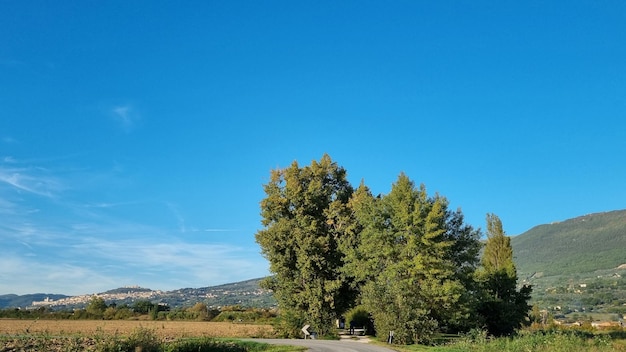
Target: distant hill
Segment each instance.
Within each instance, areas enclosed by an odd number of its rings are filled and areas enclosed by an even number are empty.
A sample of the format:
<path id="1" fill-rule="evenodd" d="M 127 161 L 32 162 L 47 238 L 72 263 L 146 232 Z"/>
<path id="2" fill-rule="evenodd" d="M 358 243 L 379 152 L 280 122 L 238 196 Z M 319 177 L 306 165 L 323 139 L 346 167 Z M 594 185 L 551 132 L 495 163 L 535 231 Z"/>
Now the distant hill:
<path id="1" fill-rule="evenodd" d="M 577 311 L 601 310 L 613 313 L 626 314 L 626 210 L 620 210 L 586 215 L 556 223 L 537 226 L 511 240 L 520 279 L 533 285 L 533 301 L 543 307 L 560 307 L 564 310 Z M 130 304 L 138 300 L 149 300 L 155 303 L 164 303 L 173 308 L 191 306 L 199 301 L 213 307 L 239 305 L 246 307 L 271 307 L 277 304 L 271 292 L 260 288 L 261 278 L 216 286 L 197 288 L 186 288 L 170 291 L 157 291 L 146 288 L 128 287 L 113 289 L 99 294 L 107 303 Z M 84 307 L 93 296 L 87 295 L 70 297 L 62 294 L 32 294 L 28 295 L 0 295 L 0 308 L 27 307 L 38 301 L 38 306 L 44 306 L 53 300 L 55 308 L 67 308 Z"/>
<path id="2" fill-rule="evenodd" d="M 247 307 L 255 307 L 268 308 L 276 305 L 276 302 L 271 291 L 261 289 L 259 284 L 262 278 L 258 278 L 249 280 L 210 287 L 198 288 L 185 288 L 164 293 L 161 300 L 171 306 L 187 306 L 192 305 L 197 302 L 203 302 L 210 306 L 216 306 L 239 305 Z"/>
<path id="3" fill-rule="evenodd" d="M 148 300 L 154 303 L 162 303 L 174 308 L 191 306 L 199 302 L 215 307 L 233 305 L 239 305 L 243 307 L 249 307 L 268 308 L 276 305 L 272 292 L 260 288 L 259 284 L 262 279 L 258 278 L 244 281 L 209 287 L 197 288 L 186 288 L 170 291 L 162 291 L 139 287 L 125 287 L 112 289 L 96 295 L 104 299 L 106 303 L 127 304 L 132 305 L 135 301 Z M 19 295 L 9 294 L 0 296 L 0 309 L 13 308 L 41 307 L 46 306 L 55 309 L 62 309 L 81 308 L 86 306 L 93 296 L 89 294 L 77 296 L 70 296 L 59 294 L 37 294 Z"/>
<path id="4" fill-rule="evenodd" d="M 585 215 L 561 222 L 537 226 L 518 236 L 512 237 L 511 241 L 514 251 L 515 260 L 520 277 L 538 274 L 546 276 L 575 274 L 615 268 L 626 263 L 626 210 L 615 211 Z"/>
<path id="5" fill-rule="evenodd" d="M 567 314 L 610 314 L 613 319 L 626 314 L 626 261 L 626 210 L 590 214 L 551 224 L 537 226 L 511 240 L 519 277 L 524 283 L 533 285 L 533 290 L 531 303 L 549 311 L 556 316 Z"/>
<path id="6" fill-rule="evenodd" d="M 54 300 L 64 299 L 70 297 L 62 294 L 53 294 L 37 293 L 35 294 L 28 294 L 24 295 L 8 294 L 0 295 L 0 308 L 22 308 L 31 306 L 33 301 L 42 301 L 46 299 L 46 298 Z"/>
<path id="7" fill-rule="evenodd" d="M 132 286 L 134 287 L 123 287 L 110 290 L 103 292 L 103 294 L 127 294 L 143 292 L 151 292 L 152 290 L 148 288 L 144 288 L 136 286 Z"/>

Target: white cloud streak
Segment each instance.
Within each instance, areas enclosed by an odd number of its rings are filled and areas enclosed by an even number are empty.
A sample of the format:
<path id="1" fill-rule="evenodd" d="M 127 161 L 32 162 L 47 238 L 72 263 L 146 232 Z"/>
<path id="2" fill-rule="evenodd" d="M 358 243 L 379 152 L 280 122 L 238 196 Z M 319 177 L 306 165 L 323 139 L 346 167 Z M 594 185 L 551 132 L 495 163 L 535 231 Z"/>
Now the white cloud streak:
<path id="1" fill-rule="evenodd" d="M 5 293 L 32 293 L 44 290 L 51 293 L 80 294 L 99 292 L 124 285 L 135 284 L 156 289 L 170 290 L 185 287 L 201 287 L 265 276 L 267 272 L 267 264 L 258 254 L 256 250 L 222 244 L 215 244 L 182 242 L 178 240 L 170 241 L 151 242 L 148 238 L 120 241 L 111 241 L 98 238 L 84 238 L 76 239 L 66 238 L 63 246 L 55 245 L 52 241 L 38 241 L 34 242 L 16 241 L 23 249 L 22 255 L 16 256 L 7 255 L 0 260 L 0 279 L 3 283 Z M 42 250 L 62 252 L 62 254 L 53 256 L 43 254 Z"/>
<path id="2" fill-rule="evenodd" d="M 46 197 L 52 197 L 65 188 L 57 178 L 46 175 L 43 169 L 13 168 L 8 168 L 0 166 L 0 181 L 11 186 L 17 190 Z"/>
<path id="3" fill-rule="evenodd" d="M 0 294 L 11 293 L 21 294 L 38 292 L 72 294 L 94 293 L 126 285 L 135 285 L 166 290 L 188 287 L 200 287 L 248 279 L 267 275 L 267 263 L 252 240 L 249 244 L 235 245 L 215 242 L 215 236 L 201 237 L 202 232 L 240 232 L 236 230 L 188 226 L 183 213 L 175 203 L 157 200 L 151 202 L 134 200 L 100 201 L 97 192 L 78 193 L 75 178 L 100 180 L 98 174 L 86 175 L 84 170 L 79 170 L 81 177 L 76 176 L 76 170 L 59 170 L 30 166 L 18 161 L 19 167 L 0 163 L 0 241 L 3 245 L 3 254 L 0 260 Z M 159 218 L 159 226 L 127 218 L 123 206 L 138 204 L 145 210 L 146 206 L 154 206 L 154 210 L 165 210 L 174 215 L 171 225 Z M 83 184 L 87 187 L 98 187 L 102 182 Z M 81 194 L 87 194 L 93 198 L 83 199 Z M 176 237 L 186 233 L 186 238 Z M 65 184 L 73 185 L 70 190 Z"/>
<path id="4" fill-rule="evenodd" d="M 135 109 L 130 105 L 123 105 L 119 106 L 116 106 L 111 109 L 111 112 L 116 121 L 119 123 L 124 132 L 129 133 L 133 130 L 135 126 L 139 119 L 139 116 Z"/>
<path id="5" fill-rule="evenodd" d="M 118 281 L 95 270 L 79 265 L 73 265 L 61 263 L 39 262 L 31 258 L 27 259 L 9 254 L 0 257 L 0 280 L 3 284 L 3 290 L 8 290 L 12 293 L 18 294 L 41 293 L 60 293 L 72 295 L 101 292 L 101 287 L 115 287 Z"/>

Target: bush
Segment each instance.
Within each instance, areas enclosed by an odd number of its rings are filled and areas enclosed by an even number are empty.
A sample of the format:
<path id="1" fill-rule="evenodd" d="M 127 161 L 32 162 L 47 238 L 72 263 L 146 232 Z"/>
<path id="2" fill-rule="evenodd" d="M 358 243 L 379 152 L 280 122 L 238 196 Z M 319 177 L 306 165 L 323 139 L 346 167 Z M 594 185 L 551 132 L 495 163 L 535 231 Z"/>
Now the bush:
<path id="1" fill-rule="evenodd" d="M 476 330 L 464 338 L 448 346 L 455 350 L 483 352 L 518 351 L 578 352 L 597 351 L 614 351 L 610 336 L 606 334 L 593 335 L 583 331 L 521 331 L 516 337 L 487 338 L 486 333 Z"/>
<path id="2" fill-rule="evenodd" d="M 160 352 L 161 350 L 162 341 L 158 337 L 154 330 L 143 328 L 137 328 L 125 339 L 121 338 L 117 335 L 98 339 L 98 341 L 96 350 L 100 352 Z"/>
<path id="3" fill-rule="evenodd" d="M 198 339 L 188 339 L 176 341 L 172 343 L 167 344 L 164 349 L 164 352 L 247 352 L 246 348 L 233 342 L 221 341 L 209 338 L 202 338 Z"/>
<path id="4" fill-rule="evenodd" d="M 361 306 L 357 306 L 351 310 L 346 314 L 346 321 L 349 327 L 351 325 L 354 327 L 363 327 L 371 333 L 370 327 L 372 326 L 370 314 L 365 308 Z"/>

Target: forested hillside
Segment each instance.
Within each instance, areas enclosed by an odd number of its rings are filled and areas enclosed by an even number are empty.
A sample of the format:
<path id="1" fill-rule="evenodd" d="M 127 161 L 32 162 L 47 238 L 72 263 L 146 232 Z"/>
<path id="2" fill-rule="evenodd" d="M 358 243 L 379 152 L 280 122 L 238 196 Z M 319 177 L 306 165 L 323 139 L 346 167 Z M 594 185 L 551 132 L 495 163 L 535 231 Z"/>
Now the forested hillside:
<path id="1" fill-rule="evenodd" d="M 515 259 L 520 278 L 533 285 L 532 303 L 542 309 L 546 309 L 556 316 L 567 315 L 577 321 L 582 315 L 597 314 L 609 314 L 612 319 L 618 319 L 620 314 L 626 314 L 626 265 L 626 214 L 626 209 L 582 216 L 557 223 L 537 226 L 523 234 L 512 238 Z"/>
<path id="2" fill-rule="evenodd" d="M 561 222 L 537 226 L 521 235 L 512 238 L 512 245 L 514 250 L 517 267 L 521 277 L 529 277 L 536 273 L 545 276 L 592 272 L 598 270 L 615 268 L 626 262 L 626 210 L 619 210 L 582 216 Z"/>

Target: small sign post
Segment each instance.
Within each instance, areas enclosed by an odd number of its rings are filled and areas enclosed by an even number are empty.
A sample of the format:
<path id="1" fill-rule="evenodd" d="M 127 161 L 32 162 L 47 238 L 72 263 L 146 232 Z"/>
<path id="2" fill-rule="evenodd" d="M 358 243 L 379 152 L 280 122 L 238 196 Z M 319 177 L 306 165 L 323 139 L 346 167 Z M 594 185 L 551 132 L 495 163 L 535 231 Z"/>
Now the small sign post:
<path id="1" fill-rule="evenodd" d="M 305 336 L 304 335 L 304 339 L 308 339 L 306 338 L 312 334 L 308 331 L 308 328 L 311 326 L 307 324 L 308 325 L 303 326 L 301 330 L 302 330 Z"/>

